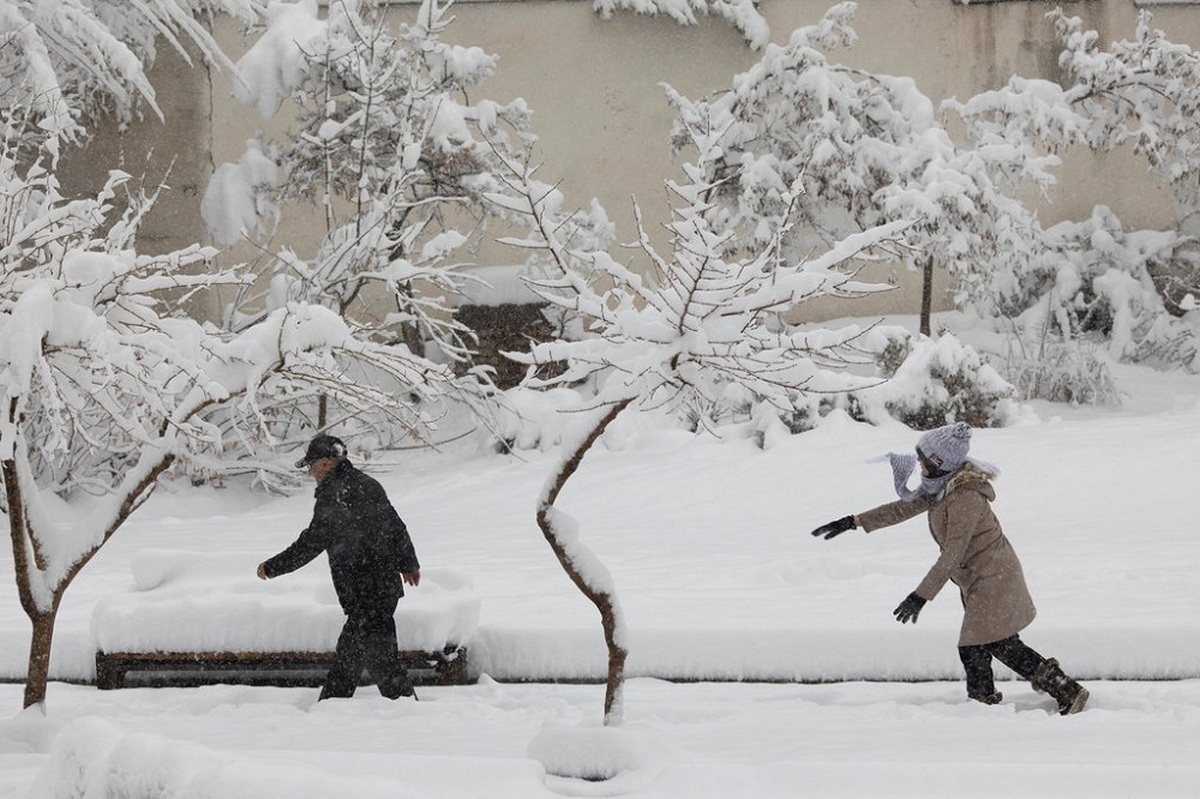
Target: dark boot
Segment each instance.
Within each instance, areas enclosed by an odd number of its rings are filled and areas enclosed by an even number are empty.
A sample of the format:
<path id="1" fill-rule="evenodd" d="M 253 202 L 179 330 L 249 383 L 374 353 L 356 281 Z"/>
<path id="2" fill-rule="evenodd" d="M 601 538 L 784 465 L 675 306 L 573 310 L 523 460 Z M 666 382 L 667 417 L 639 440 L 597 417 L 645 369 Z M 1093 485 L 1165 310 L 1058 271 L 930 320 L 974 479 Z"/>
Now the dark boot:
<path id="1" fill-rule="evenodd" d="M 1001 703 L 1003 699 L 1002 693 L 995 691 L 989 694 L 969 694 L 969 698 L 987 705 L 995 705 Z"/>
<path id="2" fill-rule="evenodd" d="M 1051 657 L 1037 667 L 1032 676 L 1031 682 L 1035 690 L 1047 693 L 1057 701 L 1060 715 L 1067 715 L 1077 713 L 1083 710 L 1089 697 L 1088 691 L 1064 673 L 1056 660 Z"/>

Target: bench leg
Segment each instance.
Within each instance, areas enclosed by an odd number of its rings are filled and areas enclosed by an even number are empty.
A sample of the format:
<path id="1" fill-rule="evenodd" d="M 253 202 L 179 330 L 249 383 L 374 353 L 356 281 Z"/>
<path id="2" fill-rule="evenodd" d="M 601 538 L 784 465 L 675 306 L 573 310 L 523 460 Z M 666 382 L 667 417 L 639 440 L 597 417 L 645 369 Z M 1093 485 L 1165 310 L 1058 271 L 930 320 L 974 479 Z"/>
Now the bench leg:
<path id="1" fill-rule="evenodd" d="M 96 659 L 96 687 L 101 690 L 111 690 L 124 688 L 125 669 L 115 665 L 98 653 Z"/>
<path id="2" fill-rule="evenodd" d="M 455 650 L 444 652 L 435 669 L 439 684 L 444 685 L 465 685 L 468 680 L 468 665 L 466 648 L 460 648 Z"/>

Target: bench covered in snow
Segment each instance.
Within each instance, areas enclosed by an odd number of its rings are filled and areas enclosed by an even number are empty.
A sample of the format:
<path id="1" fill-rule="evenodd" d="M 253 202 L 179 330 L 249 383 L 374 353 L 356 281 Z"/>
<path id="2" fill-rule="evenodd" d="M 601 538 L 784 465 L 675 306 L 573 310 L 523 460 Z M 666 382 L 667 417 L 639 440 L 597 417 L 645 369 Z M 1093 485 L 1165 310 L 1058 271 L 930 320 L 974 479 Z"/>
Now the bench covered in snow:
<path id="1" fill-rule="evenodd" d="M 130 684 L 191 685 L 221 682 L 284 685 L 319 685 L 328 669 L 344 619 L 322 558 L 294 573 L 269 581 L 260 581 L 254 572 L 259 561 L 254 554 L 144 549 L 132 558 L 133 586 L 130 592 L 103 598 L 92 613 L 91 631 L 96 651 L 96 685 L 105 690 Z M 457 569 L 423 569 L 420 587 L 408 587 L 396 613 L 399 653 L 417 684 L 459 684 L 469 681 L 468 647 L 477 634 L 480 603 L 467 574 Z"/>

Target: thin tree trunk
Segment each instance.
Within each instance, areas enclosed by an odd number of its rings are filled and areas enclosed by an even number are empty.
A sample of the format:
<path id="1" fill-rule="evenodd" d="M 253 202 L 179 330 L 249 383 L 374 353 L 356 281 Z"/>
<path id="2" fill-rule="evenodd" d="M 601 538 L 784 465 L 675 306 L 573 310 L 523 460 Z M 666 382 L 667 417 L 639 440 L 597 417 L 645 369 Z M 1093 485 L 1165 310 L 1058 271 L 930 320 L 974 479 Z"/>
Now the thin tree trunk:
<path id="1" fill-rule="evenodd" d="M 933 295 L 933 283 L 934 261 L 933 256 L 926 256 L 922 268 L 923 275 L 922 296 L 920 314 L 920 334 L 931 337 L 931 319 Z"/>
<path id="2" fill-rule="evenodd" d="M 559 540 L 550 515 L 550 509 L 567 481 L 577 470 L 585 454 L 603 433 L 607 427 L 633 400 L 629 399 L 612 406 L 570 455 L 565 459 L 548 491 L 544 503 L 537 510 L 537 523 L 562 566 L 574 584 L 599 609 L 608 653 L 608 675 L 604 707 L 604 721 L 607 726 L 619 723 L 627 651 L 617 640 L 617 615 L 615 598 L 606 591 L 591 585 L 580 572 L 564 546 Z"/>
<path id="3" fill-rule="evenodd" d="M 56 618 L 59 593 L 56 597 L 54 610 L 44 613 L 31 614 L 32 630 L 23 707 L 27 708 L 44 703 L 46 699 L 51 650 Z"/>
<path id="4" fill-rule="evenodd" d="M 66 590 L 78 574 L 127 519 L 148 497 L 158 478 L 175 460 L 174 454 L 165 454 L 138 483 L 129 487 L 113 521 L 98 544 L 83 553 L 53 588 L 50 610 L 41 610 L 35 600 L 32 586 L 33 572 L 46 569 L 46 564 L 38 562 L 30 564 L 26 548 L 27 539 L 37 555 L 35 532 L 28 526 L 22 487 L 15 462 L 11 459 L 0 462 L 0 475 L 4 482 L 9 512 L 10 534 L 13 546 L 15 575 L 20 601 L 32 625 L 24 701 L 25 708 L 45 703 L 47 692 L 50 657 L 57 612 Z"/>

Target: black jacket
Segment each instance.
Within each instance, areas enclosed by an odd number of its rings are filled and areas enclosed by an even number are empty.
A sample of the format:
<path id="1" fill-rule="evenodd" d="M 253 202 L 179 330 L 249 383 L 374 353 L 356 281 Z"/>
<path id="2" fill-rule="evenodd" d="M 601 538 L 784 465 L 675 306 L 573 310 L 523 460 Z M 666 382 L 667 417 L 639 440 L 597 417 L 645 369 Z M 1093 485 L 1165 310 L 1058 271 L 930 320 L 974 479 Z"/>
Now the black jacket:
<path id="1" fill-rule="evenodd" d="M 317 486 L 313 520 L 292 544 L 264 564 L 266 576 L 273 577 L 296 570 L 309 562 L 322 552 L 327 553 L 333 584 L 343 611 L 348 615 L 367 613 L 394 613 L 399 599 L 404 593 L 402 574 L 419 570 L 419 563 L 405 524 L 394 509 L 380 483 L 344 460 Z"/>

